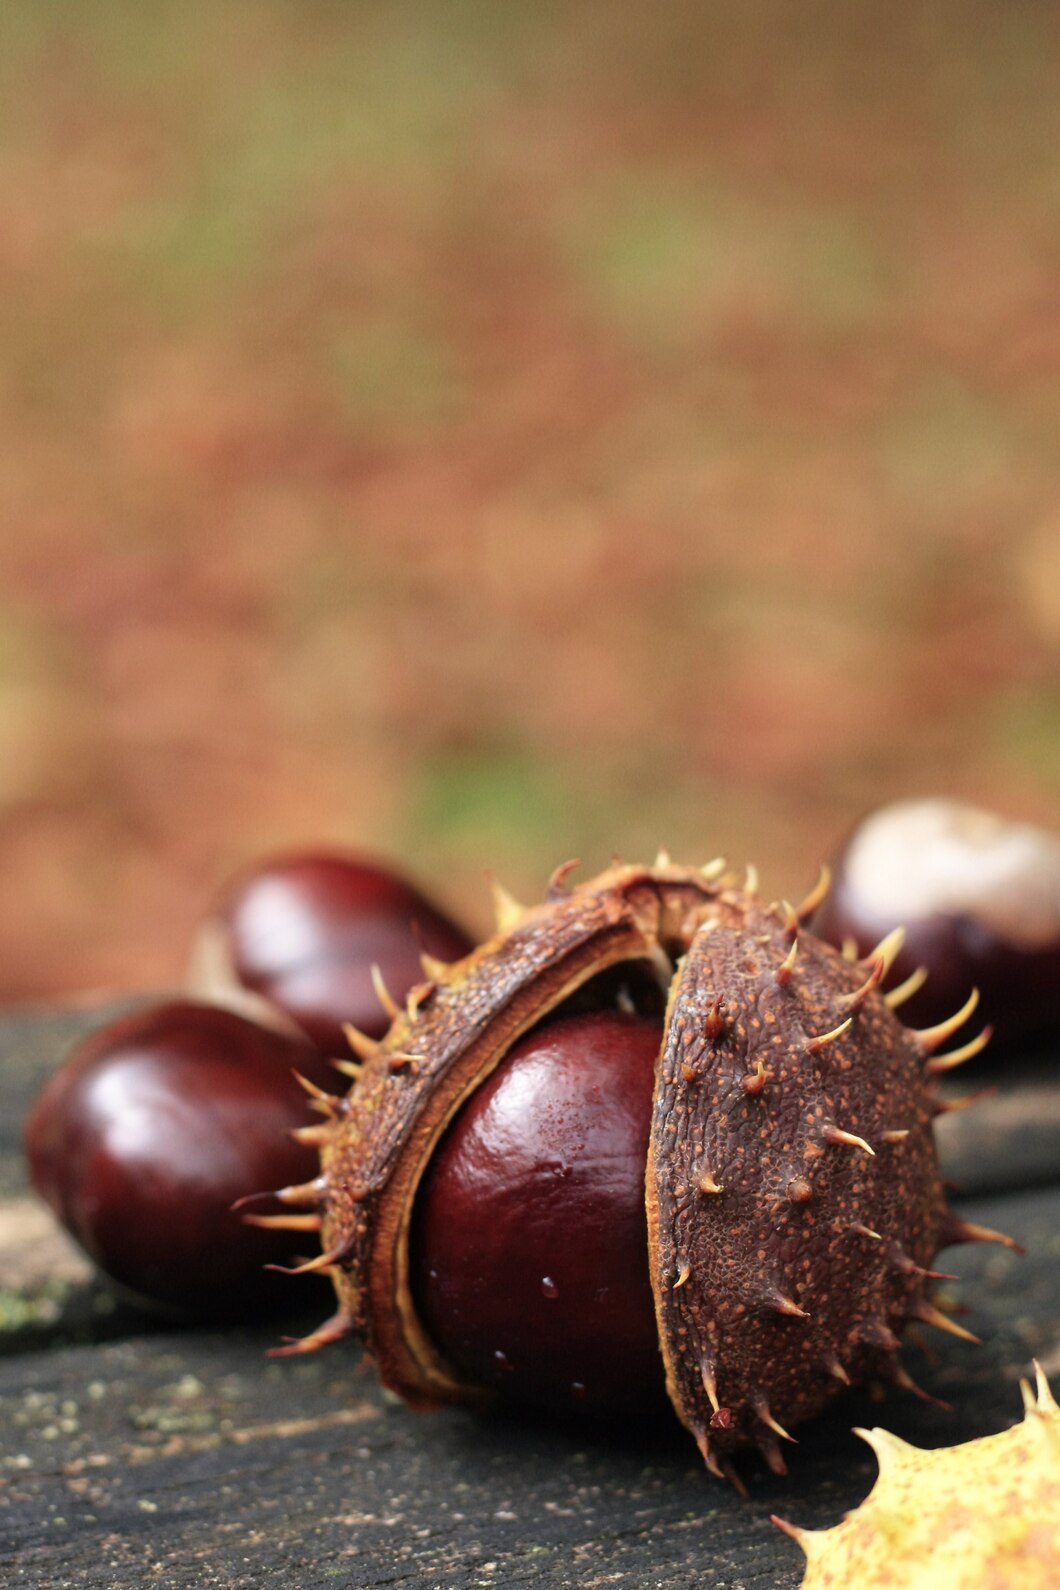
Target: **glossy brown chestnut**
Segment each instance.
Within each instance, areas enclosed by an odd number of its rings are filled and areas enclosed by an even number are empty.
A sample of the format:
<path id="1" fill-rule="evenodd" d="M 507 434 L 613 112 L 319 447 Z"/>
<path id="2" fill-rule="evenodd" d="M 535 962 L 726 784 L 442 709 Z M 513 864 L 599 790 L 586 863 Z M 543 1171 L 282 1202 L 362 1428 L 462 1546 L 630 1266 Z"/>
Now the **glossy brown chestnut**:
<path id="1" fill-rule="evenodd" d="M 449 961 L 470 951 L 472 938 L 409 884 L 386 868 L 359 857 L 321 852 L 282 856 L 256 866 L 235 879 L 223 893 L 213 918 L 206 924 L 193 956 L 192 985 L 208 991 L 230 977 L 287 1011 L 324 1052 L 336 1056 L 349 1052 L 342 1026 L 349 1022 L 371 1036 L 381 1036 L 389 1022 L 373 982 L 373 964 L 378 966 L 387 989 L 399 1003 L 423 977 L 421 952 Z"/>
<path id="2" fill-rule="evenodd" d="M 855 829 L 836 862 L 832 889 L 814 920 L 814 931 L 837 947 L 851 939 L 863 955 L 895 926 L 903 925 L 906 936 L 887 985 L 894 986 L 923 966 L 927 982 L 902 1006 L 905 1019 L 918 1027 L 944 1020 L 977 987 L 980 993 L 980 1017 L 993 1025 L 996 1036 L 990 1054 L 1060 1030 L 1060 838 L 952 800 L 927 799 L 896 802 L 871 814 Z"/>
<path id="3" fill-rule="evenodd" d="M 541 1407 L 619 1417 L 668 1411 L 648 1267 L 644 1187 L 656 1063 L 662 1023 L 609 1010 L 558 1019 L 525 1037 L 463 1109 L 434 1154 L 417 1198 L 411 1241 L 412 1290 L 425 1323 L 449 1360 L 478 1384 Z"/>
<path id="4" fill-rule="evenodd" d="M 227 1010 L 177 1001 L 137 1012 L 99 1030 L 79 1045 L 37 1098 L 25 1129 L 25 1149 L 34 1185 L 62 1223 L 106 1275 L 132 1296 L 187 1316 L 221 1313 L 265 1301 L 290 1303 L 290 1282 L 261 1268 L 266 1262 L 289 1263 L 293 1251 L 311 1251 L 315 1239 L 249 1226 L 230 1206 L 242 1196 L 313 1179 L 317 1165 L 314 1150 L 291 1140 L 290 1129 L 306 1123 L 306 1098 L 291 1072 L 320 1062 L 309 1044 L 258 1026 Z"/>

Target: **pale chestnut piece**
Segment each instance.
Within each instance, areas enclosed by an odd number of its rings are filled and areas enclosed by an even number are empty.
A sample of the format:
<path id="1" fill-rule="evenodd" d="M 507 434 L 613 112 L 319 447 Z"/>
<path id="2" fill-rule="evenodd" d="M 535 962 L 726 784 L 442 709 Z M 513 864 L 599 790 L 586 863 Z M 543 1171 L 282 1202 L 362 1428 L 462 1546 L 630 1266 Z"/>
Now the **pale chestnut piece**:
<path id="1" fill-rule="evenodd" d="M 899 923 L 905 927 L 905 938 L 885 987 L 892 988 L 923 970 L 927 976 L 902 1005 L 904 1019 L 917 1026 L 933 1024 L 948 1016 L 976 988 L 979 992 L 979 1018 L 995 1029 L 993 1052 L 1055 1035 L 1060 1028 L 1060 837 L 953 800 L 925 799 L 899 801 L 867 816 L 854 831 L 835 863 L 833 888 L 813 919 L 814 931 L 833 944 L 863 955 Z"/>

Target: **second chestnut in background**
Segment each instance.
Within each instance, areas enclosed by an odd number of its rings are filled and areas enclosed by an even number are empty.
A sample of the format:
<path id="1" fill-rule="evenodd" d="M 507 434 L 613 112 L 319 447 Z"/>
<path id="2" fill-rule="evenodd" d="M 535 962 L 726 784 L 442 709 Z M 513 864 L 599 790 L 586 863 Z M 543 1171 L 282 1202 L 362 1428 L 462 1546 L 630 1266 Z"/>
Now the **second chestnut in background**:
<path id="1" fill-rule="evenodd" d="M 446 962 L 464 956 L 474 946 L 471 937 L 406 881 L 382 865 L 341 853 L 308 852 L 277 857 L 250 867 L 228 884 L 200 935 L 192 955 L 191 984 L 198 992 L 220 993 L 226 983 L 234 983 L 258 993 L 289 1014 L 324 1053 L 339 1056 L 349 1051 L 342 1027 L 348 1022 L 372 1037 L 381 1037 L 390 1023 L 374 984 L 372 968 L 377 965 L 387 988 L 399 1002 L 424 976 L 420 960 L 421 951 Z"/>
<path id="2" fill-rule="evenodd" d="M 832 889 L 815 916 L 813 930 L 838 947 L 851 938 L 863 956 L 893 927 L 904 925 L 907 937 L 889 980 L 894 985 L 923 966 L 928 975 L 923 987 L 902 1006 L 905 1020 L 920 1027 L 947 1019 L 978 987 L 981 1017 L 994 1026 L 991 1055 L 1055 1035 L 1060 1026 L 1060 838 L 950 799 L 902 800 L 870 814 L 856 828 L 837 858 Z"/>

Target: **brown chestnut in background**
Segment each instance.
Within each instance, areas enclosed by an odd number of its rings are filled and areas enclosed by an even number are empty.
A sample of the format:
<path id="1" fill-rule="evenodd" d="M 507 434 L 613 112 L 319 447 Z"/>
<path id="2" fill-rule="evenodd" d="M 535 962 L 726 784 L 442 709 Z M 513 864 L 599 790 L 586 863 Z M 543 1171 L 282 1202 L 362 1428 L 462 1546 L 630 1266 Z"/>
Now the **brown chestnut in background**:
<path id="1" fill-rule="evenodd" d="M 813 921 L 814 931 L 838 947 L 851 938 L 863 955 L 897 924 L 906 927 L 905 943 L 888 980 L 891 987 L 923 967 L 928 974 L 925 984 L 903 1006 L 904 1019 L 917 1026 L 941 1021 L 963 1002 L 973 986 L 980 990 L 980 1013 L 996 1030 L 990 1053 L 1054 1033 L 1060 1025 L 1060 837 L 950 799 L 902 800 L 870 814 L 856 828 L 836 861 L 832 888 Z"/>
<path id="2" fill-rule="evenodd" d="M 404 880 L 382 866 L 355 856 L 318 852 L 282 856 L 249 868 L 223 891 L 214 914 L 203 929 L 192 958 L 191 986 L 209 997 L 231 980 L 265 997 L 292 1017 L 324 1053 L 338 1056 L 349 1052 L 342 1028 L 348 1022 L 374 1037 L 382 1036 L 390 1022 L 373 983 L 372 965 L 378 965 L 386 987 L 401 1002 L 411 987 L 423 981 L 421 951 L 446 962 L 466 954 L 474 944 L 469 935 Z"/>
<path id="3" fill-rule="evenodd" d="M 668 1413 L 648 1266 L 644 1183 L 661 1022 L 612 1010 L 556 1019 L 524 1037 L 465 1106 L 432 1157 L 416 1198 L 411 1247 L 412 1293 L 435 1342 L 472 1381 L 542 1408 L 614 1416 Z"/>
<path id="4" fill-rule="evenodd" d="M 219 1314 L 259 1303 L 293 1302 L 290 1281 L 262 1269 L 267 1262 L 287 1263 L 300 1242 L 290 1232 L 256 1228 L 230 1209 L 235 1199 L 314 1178 L 318 1168 L 314 1148 L 291 1140 L 290 1130 L 307 1122 L 305 1095 L 292 1074 L 322 1064 L 309 1043 L 259 1026 L 228 1010 L 181 1000 L 142 1010 L 100 1029 L 81 1043 L 39 1094 L 27 1123 L 24 1141 L 33 1184 L 61 1222 L 105 1274 L 132 1297 L 183 1315 Z M 255 1207 L 282 1209 L 270 1199 Z M 312 1235 L 300 1244 L 312 1252 Z"/>

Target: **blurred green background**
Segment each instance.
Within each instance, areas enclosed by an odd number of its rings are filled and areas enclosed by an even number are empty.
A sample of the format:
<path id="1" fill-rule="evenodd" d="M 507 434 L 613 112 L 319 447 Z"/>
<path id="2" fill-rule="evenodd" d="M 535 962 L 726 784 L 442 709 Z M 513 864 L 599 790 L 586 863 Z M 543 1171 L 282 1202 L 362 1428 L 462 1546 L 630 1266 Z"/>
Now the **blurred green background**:
<path id="1" fill-rule="evenodd" d="M 947 791 L 1051 824 L 1060 810 L 1060 95 L 1060 10 L 1032 0 L 919 7 L 825 3 L 328 3 L 324 0 L 3 0 L 0 25 L 0 996 L 11 1000 L 174 981 L 193 925 L 228 870 L 258 852 L 307 841 L 340 842 L 388 854 L 481 925 L 487 866 L 530 898 L 559 860 L 652 857 L 756 859 L 771 893 L 799 890 L 860 811 L 896 794 Z"/>

